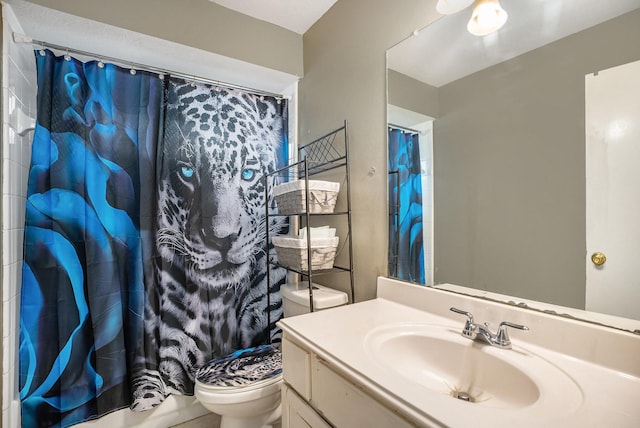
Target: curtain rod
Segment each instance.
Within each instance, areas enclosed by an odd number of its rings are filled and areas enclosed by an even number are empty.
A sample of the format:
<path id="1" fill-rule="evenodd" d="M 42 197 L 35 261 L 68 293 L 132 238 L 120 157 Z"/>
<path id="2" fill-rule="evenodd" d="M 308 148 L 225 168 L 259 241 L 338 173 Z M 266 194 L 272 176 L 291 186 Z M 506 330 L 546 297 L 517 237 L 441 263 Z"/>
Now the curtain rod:
<path id="1" fill-rule="evenodd" d="M 388 122 L 388 127 L 394 128 L 402 131 L 406 131 L 414 133 L 421 134 L 421 136 L 424 132 L 409 128 L 393 124 L 389 123 Z"/>
<path id="2" fill-rule="evenodd" d="M 260 95 L 275 97 L 277 99 L 290 99 L 282 94 L 277 94 L 266 91 L 234 84 L 219 81 L 197 76 L 174 71 L 158 67 L 137 63 L 86 51 L 81 50 L 34 39 L 25 35 L 13 31 L 13 40 L 17 43 L 31 44 L 66 52 L 96 58 L 102 61 L 103 60 L 130 68 L 183 78 L 187 80 L 216 85 Z"/>

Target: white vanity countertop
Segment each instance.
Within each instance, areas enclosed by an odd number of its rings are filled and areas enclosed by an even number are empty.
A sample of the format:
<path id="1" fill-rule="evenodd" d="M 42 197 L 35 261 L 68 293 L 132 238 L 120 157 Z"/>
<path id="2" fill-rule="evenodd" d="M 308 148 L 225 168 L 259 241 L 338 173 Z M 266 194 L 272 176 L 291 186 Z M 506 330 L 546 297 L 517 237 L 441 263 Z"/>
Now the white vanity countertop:
<path id="1" fill-rule="evenodd" d="M 554 410 L 546 414 L 534 405 L 514 408 L 498 408 L 457 400 L 448 395 L 434 391 L 397 374 L 371 356 L 364 343 L 371 333 L 387 326 L 403 324 L 430 324 L 444 326 L 454 335 L 464 326 L 464 317 L 457 318 L 438 315 L 381 297 L 374 300 L 281 320 L 280 324 L 286 334 L 332 365 L 343 376 L 368 391 L 371 395 L 418 425 L 425 426 L 522 427 L 640 427 L 640 352 L 640 338 L 630 337 L 631 341 L 625 350 L 635 352 L 626 358 L 633 360 L 627 366 L 638 371 L 621 371 L 596 362 L 552 350 L 523 340 L 529 332 L 512 331 L 513 350 L 490 348 L 487 352 L 505 353 L 523 351 L 541 358 L 568 375 L 575 383 L 570 395 L 561 388 L 549 388 L 542 394 Z M 602 359 L 602 352 L 589 352 L 595 360 Z M 456 296 L 451 306 L 460 306 L 462 296 Z M 590 347 L 597 346 L 597 341 L 587 341 Z M 489 319 L 492 323 L 504 320 Z M 521 322 L 517 315 L 513 322 Z M 486 320 L 480 317 L 476 321 Z"/>

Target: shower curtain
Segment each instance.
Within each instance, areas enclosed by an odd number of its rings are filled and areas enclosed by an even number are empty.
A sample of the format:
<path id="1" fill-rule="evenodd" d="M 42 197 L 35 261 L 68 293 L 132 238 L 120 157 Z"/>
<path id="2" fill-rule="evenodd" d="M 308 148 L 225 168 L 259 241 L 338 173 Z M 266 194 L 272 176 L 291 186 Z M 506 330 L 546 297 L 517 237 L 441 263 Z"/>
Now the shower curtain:
<path id="1" fill-rule="evenodd" d="M 388 133 L 389 159 L 388 199 L 390 207 L 394 207 L 389 218 L 389 274 L 394 277 L 416 283 L 425 284 L 424 248 L 423 243 L 422 181 L 420 163 L 419 134 L 389 127 Z M 400 206 L 395 206 L 398 199 Z"/>
<path id="2" fill-rule="evenodd" d="M 272 201 L 264 192 L 264 175 L 286 159 L 286 102 L 190 83 L 141 71 L 134 71 L 97 61 L 85 62 L 45 50 L 36 52 L 38 79 L 37 119 L 28 183 L 20 316 L 19 381 L 23 427 L 65 427 L 127 407 L 140 411 L 156 406 L 170 393 L 193 393 L 193 375 L 199 364 L 224 352 L 279 339 L 275 323 L 282 314 L 278 288 L 284 277 L 282 270 L 272 269 L 272 289 L 266 292 L 265 261 L 274 257 L 264 241 L 264 204 Z M 287 225 L 275 219 L 270 226 L 275 233 Z M 177 330 L 187 333 L 177 344 L 170 335 Z M 199 337 L 191 330 L 195 322 L 206 334 Z M 176 348 L 186 350 L 182 362 L 175 359 Z"/>

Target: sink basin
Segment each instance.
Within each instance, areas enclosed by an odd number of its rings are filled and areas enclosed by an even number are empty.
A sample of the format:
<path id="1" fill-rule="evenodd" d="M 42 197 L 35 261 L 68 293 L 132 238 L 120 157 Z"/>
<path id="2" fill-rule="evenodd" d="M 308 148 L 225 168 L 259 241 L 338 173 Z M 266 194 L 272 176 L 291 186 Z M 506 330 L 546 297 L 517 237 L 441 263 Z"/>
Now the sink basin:
<path id="1" fill-rule="evenodd" d="M 508 351 L 462 337 L 459 330 L 432 324 L 396 324 L 375 329 L 365 337 L 365 349 L 370 358 L 383 368 L 391 371 L 405 380 L 428 390 L 454 398 L 472 405 L 500 409 L 514 409 L 538 405 L 556 407 L 558 400 L 563 405 L 557 410 L 566 410 L 577 407 L 582 401 L 581 391 L 571 378 L 553 364 L 534 354 L 516 346 Z"/>

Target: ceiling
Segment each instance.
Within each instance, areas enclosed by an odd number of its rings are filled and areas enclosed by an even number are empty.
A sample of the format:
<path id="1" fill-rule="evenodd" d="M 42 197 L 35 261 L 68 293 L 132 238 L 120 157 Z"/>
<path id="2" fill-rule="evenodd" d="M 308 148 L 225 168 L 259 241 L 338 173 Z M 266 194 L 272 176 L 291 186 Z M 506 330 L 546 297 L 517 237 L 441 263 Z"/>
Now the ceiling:
<path id="1" fill-rule="evenodd" d="M 389 67 L 404 74 L 435 86 L 439 86 L 591 26 L 640 7 L 640 0 L 501 0 L 502 5 L 510 16 L 506 24 L 499 32 L 483 37 L 473 36 L 466 31 L 466 23 L 471 13 L 471 7 L 451 16 L 445 16 L 419 32 L 418 36 L 413 36 L 389 50 L 388 57 Z M 305 32 L 333 6 L 337 0 L 208 0 L 220 5 L 301 34 Z M 89 26 L 81 47 L 76 39 L 67 37 L 64 29 L 74 25 L 58 25 L 52 17 L 54 11 L 20 0 L 7 0 L 15 9 L 27 35 L 63 45 L 72 45 L 88 51 L 95 51 L 104 35 Z M 269 77 L 278 84 L 265 86 L 261 80 L 236 82 L 238 74 L 249 76 L 260 76 L 260 70 L 243 73 L 228 73 L 217 76 L 201 76 L 276 92 L 290 85 L 293 78 L 288 76 Z M 144 49 L 140 41 L 122 40 L 123 46 L 111 43 L 99 52 L 119 58 L 139 44 L 141 52 L 133 56 L 141 63 L 150 48 Z M 193 60 L 193 67 L 186 67 L 187 61 L 181 61 L 176 57 L 175 63 L 158 64 L 168 69 L 195 74 L 191 69 L 203 69 L 197 65 L 198 61 Z M 239 67 L 238 61 L 222 58 L 223 62 L 233 62 L 215 69 L 230 70 Z M 112 37 L 117 41 L 125 36 L 119 34 Z M 56 13 L 62 21 L 67 15 Z M 212 61 L 217 64 L 222 60 Z"/>
<path id="2" fill-rule="evenodd" d="M 472 36 L 465 28 L 472 11 L 471 7 L 452 15 L 445 16 L 388 51 L 389 68 L 431 85 L 438 87 L 483 69 L 562 38 L 640 7 L 640 0 L 501 0 L 501 4 L 509 16 L 506 24 L 498 32 L 482 37 Z"/>
<path id="3" fill-rule="evenodd" d="M 267 22 L 272 23 L 300 34 L 304 34 L 337 0 L 209 0 L 222 6 Z"/>
<path id="4" fill-rule="evenodd" d="M 471 14 L 472 6 L 453 15 L 445 16 L 393 48 L 388 53 L 389 67 L 411 77 L 438 87 L 536 48 L 542 46 L 640 7 L 640 0 L 499 0 L 510 17 L 504 27 L 497 32 L 483 37 L 474 36 L 466 31 L 466 24 Z M 227 8 L 282 27 L 303 35 L 338 0 L 208 0 Z"/>

